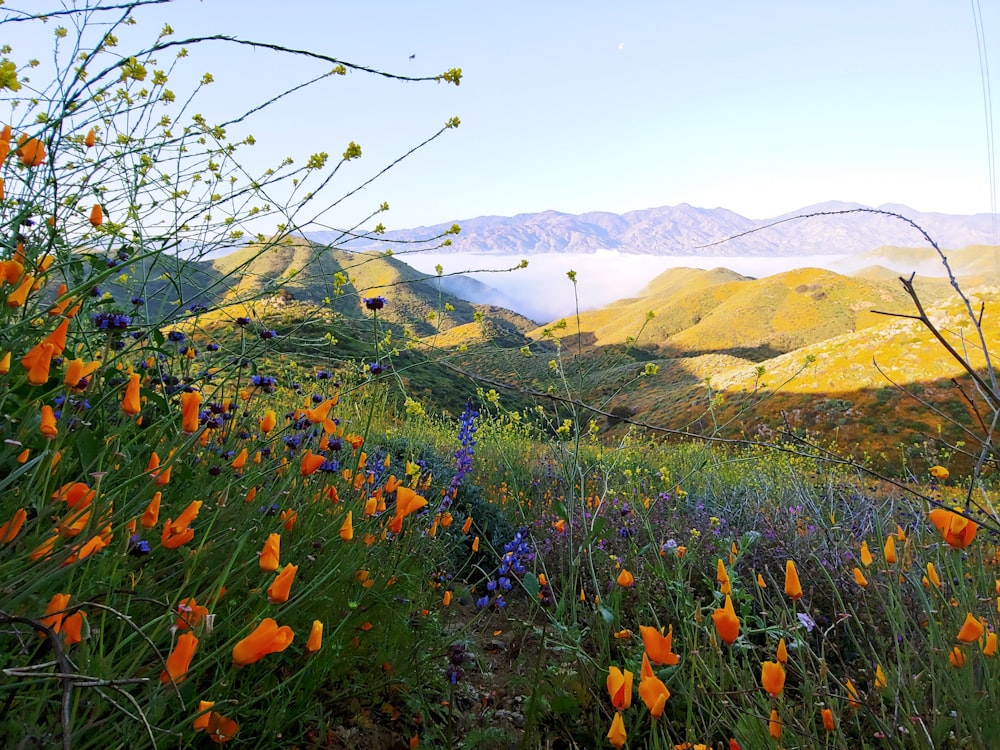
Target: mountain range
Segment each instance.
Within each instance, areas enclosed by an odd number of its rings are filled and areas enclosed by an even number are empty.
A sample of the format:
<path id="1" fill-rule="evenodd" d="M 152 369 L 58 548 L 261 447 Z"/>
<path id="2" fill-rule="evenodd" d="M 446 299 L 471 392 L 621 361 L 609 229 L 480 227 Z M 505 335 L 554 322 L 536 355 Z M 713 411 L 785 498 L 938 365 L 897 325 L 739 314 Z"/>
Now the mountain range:
<path id="1" fill-rule="evenodd" d="M 632 254 L 794 257 L 822 255 L 853 255 L 882 246 L 927 247 L 925 239 L 912 225 L 886 213 L 899 214 L 924 229 L 943 249 L 997 243 L 997 223 L 993 214 L 957 215 L 916 211 L 901 204 L 885 204 L 874 209 L 863 204 L 833 201 L 812 205 L 768 219 L 751 219 L 724 208 L 698 208 L 685 203 L 622 213 L 592 212 L 576 215 L 552 211 L 512 216 L 483 216 L 457 222 L 462 229 L 442 251 L 459 254 L 480 253 L 526 255 L 553 253 L 587 254 L 605 250 Z M 316 242 L 361 251 L 404 248 L 415 239 L 442 236 L 452 225 L 448 223 L 368 235 L 343 242 L 338 232 L 310 232 L 307 237 Z"/>

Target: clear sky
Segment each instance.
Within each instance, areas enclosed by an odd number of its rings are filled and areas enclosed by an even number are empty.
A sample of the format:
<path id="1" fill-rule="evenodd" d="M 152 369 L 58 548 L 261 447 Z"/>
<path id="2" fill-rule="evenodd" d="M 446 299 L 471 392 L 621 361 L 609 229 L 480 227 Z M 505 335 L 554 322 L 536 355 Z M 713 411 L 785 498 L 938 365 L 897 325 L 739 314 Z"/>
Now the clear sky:
<path id="1" fill-rule="evenodd" d="M 248 127 L 266 152 L 302 159 L 319 150 L 340 154 L 351 139 L 362 146 L 364 158 L 344 168 L 338 182 L 346 191 L 457 116 L 463 123 L 345 205 L 358 216 L 386 200 L 393 210 L 379 218 L 392 230 L 493 214 L 508 215 L 552 209 L 572 213 L 599 210 L 621 212 L 684 202 L 703 207 L 726 207 L 751 218 L 767 218 L 826 200 L 903 203 L 922 211 L 973 213 L 991 211 L 986 115 L 973 3 L 914 0 L 695 0 L 451 2 L 302 0 L 179 0 L 171 6 L 143 11 L 151 31 L 167 18 L 179 37 L 223 33 L 318 51 L 349 61 L 408 75 L 433 75 L 455 66 L 464 69 L 462 85 L 404 84 L 354 73 L 295 96 Z M 216 78 L 204 108 L 224 113 L 328 66 L 303 64 L 266 52 L 235 52 L 219 44 L 191 55 Z M 995 81 L 1000 83 L 1000 4 L 982 2 L 986 55 Z"/>

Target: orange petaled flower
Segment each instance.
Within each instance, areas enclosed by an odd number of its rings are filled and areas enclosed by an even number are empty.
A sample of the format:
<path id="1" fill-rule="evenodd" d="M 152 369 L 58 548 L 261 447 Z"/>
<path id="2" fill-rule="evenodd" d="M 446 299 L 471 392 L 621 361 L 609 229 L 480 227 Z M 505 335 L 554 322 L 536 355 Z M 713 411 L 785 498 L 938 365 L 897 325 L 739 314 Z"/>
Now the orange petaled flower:
<path id="1" fill-rule="evenodd" d="M 319 620 L 314 620 L 310 632 L 305 648 L 310 653 L 315 653 L 322 647 L 323 623 Z"/>
<path id="2" fill-rule="evenodd" d="M 84 636 L 83 631 L 83 627 L 87 614 L 81 610 L 79 610 L 65 617 L 62 623 L 62 632 L 64 640 L 64 644 L 67 646 L 82 642 Z"/>
<path id="3" fill-rule="evenodd" d="M 267 434 L 276 426 L 276 415 L 274 410 L 267 410 L 260 421 L 260 429 L 262 433 Z"/>
<path id="4" fill-rule="evenodd" d="M 25 274 L 22 278 L 19 286 L 12 292 L 8 295 L 7 302 L 8 307 L 15 308 L 21 308 L 26 302 L 27 296 L 32 290 L 35 284 L 35 277 L 30 274 Z"/>
<path id="5" fill-rule="evenodd" d="M 266 655 L 283 651 L 293 640 L 294 634 L 290 627 L 286 626 L 279 627 L 273 618 L 265 618 L 250 635 L 238 642 L 233 648 L 233 661 L 235 665 L 241 667 L 257 662 Z"/>
<path id="6" fill-rule="evenodd" d="M 12 355 L 10 351 L 3 354 L 0 358 L 0 375 L 3 375 L 9 373 L 11 365 Z"/>
<path id="7" fill-rule="evenodd" d="M 339 530 L 340 538 L 344 541 L 351 541 L 354 535 L 352 513 L 352 511 L 348 511 L 347 515 Z"/>
<path id="8" fill-rule="evenodd" d="M 966 656 L 959 646 L 955 646 L 949 653 L 949 660 L 953 667 L 958 668 L 962 667 L 966 661 Z"/>
<path id="9" fill-rule="evenodd" d="M 666 702 L 670 696 L 670 692 L 662 681 L 657 676 L 649 676 L 640 680 L 639 690 L 639 694 L 653 718 L 658 719 L 662 716 Z"/>
<path id="10" fill-rule="evenodd" d="M 36 167 L 42 164 L 45 158 L 45 148 L 43 142 L 36 138 L 28 138 L 23 135 L 19 141 L 18 155 L 21 161 L 25 166 L 32 167 Z"/>
<path id="11" fill-rule="evenodd" d="M 471 547 L 471 552 L 478 552 L 480 539 L 479 536 L 476 536 L 473 541 Z"/>
<path id="12" fill-rule="evenodd" d="M 67 362 L 66 370 L 63 383 L 68 387 L 79 390 L 85 388 L 88 383 L 89 376 L 100 367 L 100 361 L 85 362 L 80 359 L 74 359 Z"/>
<path id="13" fill-rule="evenodd" d="M 326 460 L 325 456 L 318 454 L 313 454 L 312 451 L 307 449 L 301 458 L 300 473 L 303 476 L 308 476 L 316 472 L 323 464 Z"/>
<path id="14" fill-rule="evenodd" d="M 996 632 L 991 631 L 987 635 L 983 647 L 983 654 L 988 657 L 993 657 L 997 654 L 998 637 Z"/>
<path id="15" fill-rule="evenodd" d="M 96 133 L 94 128 L 91 128 L 86 135 L 84 141 L 84 145 L 88 148 L 94 147 L 96 140 Z"/>
<path id="16" fill-rule="evenodd" d="M 175 623 L 177 630 L 183 630 L 200 626 L 209 612 L 208 608 L 197 603 L 195 597 L 190 597 L 181 600 L 178 604 L 177 608 L 179 616 Z"/>
<path id="17" fill-rule="evenodd" d="M 186 433 L 193 433 L 198 430 L 199 422 L 199 410 L 202 399 L 201 393 L 197 391 L 181 393 L 182 423 L 182 430 Z"/>
<path id="18" fill-rule="evenodd" d="M 199 701 L 199 709 L 200 715 L 193 720 L 193 731 L 205 731 L 211 741 L 217 744 L 222 744 L 233 738 L 239 730 L 239 725 L 234 721 L 216 712 L 208 711 L 215 703 L 210 701 Z"/>
<path id="19" fill-rule="evenodd" d="M 267 590 L 268 598 L 271 603 L 282 603 L 287 602 L 290 594 L 290 589 L 299 567 L 290 563 L 285 566 L 272 583 Z"/>
<path id="20" fill-rule="evenodd" d="M 140 522 L 144 528 L 154 528 L 158 522 L 161 499 L 161 494 L 158 490 L 153 496 L 143 513 Z"/>
<path id="21" fill-rule="evenodd" d="M 261 570 L 268 572 L 272 572 L 277 570 L 279 566 L 280 552 L 280 534 L 274 533 L 269 535 L 260 554 L 259 563 Z"/>
<path id="22" fill-rule="evenodd" d="M 103 224 L 103 211 L 100 204 L 94 204 L 89 215 L 89 221 L 92 226 L 96 228 Z"/>
<path id="23" fill-rule="evenodd" d="M 984 625 L 970 613 L 967 613 L 965 620 L 957 636 L 957 640 L 966 643 L 971 643 L 979 640 L 985 631 Z"/>
<path id="24" fill-rule="evenodd" d="M 832 710 L 829 708 L 823 708 L 821 711 L 821 718 L 824 729 L 828 732 L 833 732 L 837 728 Z"/>
<path id="25" fill-rule="evenodd" d="M 971 543 L 975 536 L 978 526 L 975 522 L 957 513 L 941 508 L 937 508 L 929 512 L 929 519 L 942 535 L 945 542 L 953 548 L 964 549 Z"/>
<path id="26" fill-rule="evenodd" d="M 857 708 L 861 706 L 859 694 L 855 685 L 851 679 L 848 679 L 845 684 L 847 695 L 847 703 L 850 708 Z"/>
<path id="27" fill-rule="evenodd" d="M 161 684 L 166 684 L 171 682 L 180 683 L 186 678 L 188 670 L 198 644 L 198 639 L 193 633 L 187 632 L 179 636 L 173 650 L 166 660 L 166 669 L 161 672 L 160 678 Z"/>
<path id="28" fill-rule="evenodd" d="M 607 737 L 612 746 L 616 748 L 622 748 L 627 740 L 627 736 L 621 712 L 617 711 L 612 721 Z"/>
<path id="29" fill-rule="evenodd" d="M 130 375 L 130 376 L 121 405 L 122 410 L 129 416 L 135 416 L 141 411 L 140 394 L 140 376 L 137 372 Z"/>
<path id="30" fill-rule="evenodd" d="M 717 608 L 712 616 L 713 622 L 720 637 L 726 644 L 732 644 L 738 638 L 740 626 L 740 621 L 735 612 L 731 598 L 728 594 L 725 599 L 725 603 L 723 608 Z"/>
<path id="31" fill-rule="evenodd" d="M 867 587 L 868 581 L 859 567 L 855 566 L 853 570 L 853 576 L 856 583 L 862 588 Z"/>
<path id="32" fill-rule="evenodd" d="M 427 506 L 428 502 L 423 496 L 417 495 L 415 491 L 405 486 L 400 486 L 396 491 L 396 512 L 394 518 L 390 521 L 389 530 L 395 534 L 399 534 L 402 529 L 402 524 L 405 517 Z"/>
<path id="33" fill-rule="evenodd" d="M 784 638 L 781 638 L 776 649 L 776 660 L 783 665 L 787 665 L 788 661 L 788 655 L 786 643 Z"/>
<path id="34" fill-rule="evenodd" d="M 773 708 L 770 715 L 768 728 L 769 734 L 773 739 L 781 739 L 782 727 L 777 711 Z"/>
<path id="35" fill-rule="evenodd" d="M 939 465 L 935 465 L 928 470 L 932 477 L 943 481 L 948 479 L 950 475 L 949 469 Z"/>
<path id="36" fill-rule="evenodd" d="M 866 541 L 862 541 L 860 549 L 860 560 L 865 567 L 869 567 L 872 563 L 874 561 Z"/>
<path id="37" fill-rule="evenodd" d="M 798 600 L 803 596 L 803 592 L 800 583 L 794 561 L 788 560 L 786 564 L 784 591 L 791 599 Z"/>
<path id="38" fill-rule="evenodd" d="M 336 404 L 336 399 L 328 399 L 312 409 L 306 409 L 305 416 L 312 424 L 317 424 L 325 422 L 331 407 Z"/>
<path id="39" fill-rule="evenodd" d="M 777 698 L 782 693 L 785 681 L 785 672 L 783 667 L 779 662 L 766 661 L 762 663 L 761 684 L 771 697 Z"/>
<path id="40" fill-rule="evenodd" d="M 46 404 L 41 407 L 41 413 L 40 432 L 48 439 L 54 439 L 58 434 L 56 419 L 52 407 Z"/>
<path id="41" fill-rule="evenodd" d="M 30 385 L 43 385 L 48 381 L 54 347 L 50 342 L 42 342 L 27 353 L 21 360 L 21 364 L 28 370 L 27 379 Z"/>
<path id="42" fill-rule="evenodd" d="M 927 573 L 923 580 L 925 587 L 932 585 L 940 588 L 941 582 L 933 562 L 928 562 L 926 568 Z"/>
<path id="43" fill-rule="evenodd" d="M 662 631 L 650 626 L 640 626 L 640 631 L 646 653 L 651 661 L 659 665 L 676 665 L 679 661 L 679 655 L 672 652 L 672 624 L 665 636 Z"/>
<path id="44" fill-rule="evenodd" d="M 875 684 L 876 689 L 882 689 L 887 688 L 888 684 L 886 676 L 880 664 L 876 665 Z"/>
<path id="45" fill-rule="evenodd" d="M 45 615 L 39 621 L 41 625 L 48 627 L 54 632 L 58 634 L 61 630 L 71 595 L 59 593 L 54 595 L 50 600 L 45 611 Z"/>
<path id="46" fill-rule="evenodd" d="M 627 670 L 623 671 L 617 667 L 613 666 L 609 668 L 609 674 L 606 681 L 612 704 L 619 712 L 630 707 L 632 698 L 633 673 Z"/>
<path id="47" fill-rule="evenodd" d="M 10 543 L 16 538 L 27 518 L 27 511 L 23 508 L 19 508 L 8 521 L 0 525 L 0 543 Z"/>
<path id="48" fill-rule="evenodd" d="M 617 581 L 618 585 L 624 588 L 630 588 L 634 586 L 635 580 L 634 576 L 631 572 L 624 568 L 622 569 L 617 577 Z"/>
<path id="49" fill-rule="evenodd" d="M 884 547 L 884 555 L 885 559 L 888 564 L 895 564 L 897 561 L 897 557 L 895 541 L 896 537 L 890 534 L 886 540 Z"/>
<path id="50" fill-rule="evenodd" d="M 731 582 L 721 557 L 717 562 L 717 581 L 720 587 L 720 593 L 727 595 L 732 593 L 731 588 Z"/>
<path id="51" fill-rule="evenodd" d="M 462 533 L 465 534 L 469 533 L 472 525 L 473 519 L 470 515 L 466 519 L 462 527 Z"/>
<path id="52" fill-rule="evenodd" d="M 231 465 L 234 470 L 238 471 L 244 468 L 249 457 L 248 450 L 245 446 L 238 455 L 234 459 Z"/>
<path id="53" fill-rule="evenodd" d="M 96 490 L 91 489 L 88 485 L 82 482 L 70 482 L 62 486 L 52 494 L 52 499 L 59 501 L 64 501 L 71 509 L 80 510 L 87 508 L 91 503 L 96 495 Z"/>
<path id="54" fill-rule="evenodd" d="M 197 500 L 189 503 L 188 505 L 171 525 L 173 533 L 181 533 L 190 526 L 191 522 L 196 518 L 204 501 Z"/>
<path id="55" fill-rule="evenodd" d="M 757 573 L 757 584 L 760 589 L 766 589 L 767 585 L 761 573 Z"/>
<path id="56" fill-rule="evenodd" d="M 453 596 L 452 591 L 449 590 L 445 592 L 442 601 L 442 605 L 446 607 L 450 606 Z"/>
<path id="57" fill-rule="evenodd" d="M 161 545 L 166 549 L 175 549 L 193 540 L 194 536 L 194 529 L 189 527 L 178 531 L 174 531 L 174 525 L 171 518 L 165 522 L 161 536 Z"/>

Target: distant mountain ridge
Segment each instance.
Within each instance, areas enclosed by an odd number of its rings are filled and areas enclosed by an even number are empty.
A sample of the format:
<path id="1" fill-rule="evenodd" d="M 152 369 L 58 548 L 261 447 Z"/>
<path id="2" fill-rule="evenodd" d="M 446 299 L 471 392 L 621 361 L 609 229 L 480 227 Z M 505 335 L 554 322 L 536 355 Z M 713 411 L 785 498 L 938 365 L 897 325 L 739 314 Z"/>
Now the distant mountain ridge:
<path id="1" fill-rule="evenodd" d="M 393 248 L 393 242 L 440 235 L 455 222 L 463 229 L 443 251 L 459 254 L 476 253 L 527 255 L 554 253 L 592 253 L 610 251 L 633 254 L 793 257 L 823 255 L 852 255 L 888 245 L 918 247 L 927 245 L 921 234 L 905 222 L 886 215 L 863 212 L 792 219 L 797 216 L 871 208 L 862 204 L 832 201 L 809 206 L 769 219 L 751 220 L 725 208 L 704 209 L 685 204 L 619 213 L 593 212 L 576 215 L 550 211 L 505 217 L 485 216 L 431 226 L 389 231 L 375 239 L 358 239 L 339 245 L 345 249 L 363 251 Z M 991 214 L 957 215 L 917 211 L 898 204 L 885 204 L 877 209 L 903 215 L 923 228 L 943 249 L 997 243 L 995 217 Z M 309 232 L 306 237 L 321 244 L 335 242 L 342 236 L 335 232 Z"/>

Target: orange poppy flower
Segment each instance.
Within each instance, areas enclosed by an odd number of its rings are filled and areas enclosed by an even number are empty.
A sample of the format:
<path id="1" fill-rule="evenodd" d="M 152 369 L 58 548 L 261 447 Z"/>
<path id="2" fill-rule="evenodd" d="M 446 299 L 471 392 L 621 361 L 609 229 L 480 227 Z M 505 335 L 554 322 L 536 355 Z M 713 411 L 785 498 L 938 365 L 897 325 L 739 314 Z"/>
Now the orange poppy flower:
<path id="1" fill-rule="evenodd" d="M 728 594 L 725 599 L 725 603 L 723 608 L 717 608 L 712 616 L 713 622 L 720 637 L 725 643 L 731 645 L 738 638 L 740 626 L 740 621 L 735 612 L 731 598 Z"/>
<path id="2" fill-rule="evenodd" d="M 788 661 L 788 653 L 786 644 L 784 638 L 781 638 L 776 649 L 776 661 L 783 665 L 787 665 Z"/>
<path id="3" fill-rule="evenodd" d="M 717 562 L 717 581 L 720 587 L 720 593 L 727 595 L 732 593 L 730 579 L 721 557 Z"/>
<path id="4" fill-rule="evenodd" d="M 640 626 L 640 631 L 646 653 L 651 661 L 659 665 L 676 665 L 679 661 L 679 656 L 672 652 L 672 624 L 665 636 L 662 631 L 650 626 Z"/>
<path id="5" fill-rule="evenodd" d="M 860 549 L 860 560 L 865 567 L 869 567 L 872 563 L 874 561 L 866 541 L 862 541 Z"/>
<path id="6" fill-rule="evenodd" d="M 199 701 L 199 709 L 200 715 L 193 720 L 193 731 L 205 731 L 211 741 L 221 745 L 233 738 L 239 730 L 239 725 L 234 721 L 216 712 L 206 711 L 215 704 L 210 701 Z"/>
<path id="7" fill-rule="evenodd" d="M 89 221 L 92 226 L 96 228 L 103 224 L 103 211 L 100 204 L 94 204 L 89 215 Z"/>
<path id="8" fill-rule="evenodd" d="M 392 533 L 397 534 L 401 533 L 403 520 L 407 516 L 427 506 L 428 502 L 423 496 L 417 495 L 415 491 L 405 486 L 400 486 L 396 491 L 396 513 L 389 525 L 389 529 Z"/>
<path id="9" fill-rule="evenodd" d="M 868 582 L 862 571 L 856 565 L 853 570 L 853 576 L 856 584 L 863 588 L 868 586 Z"/>
<path id="10" fill-rule="evenodd" d="M 27 353 L 21 360 L 21 364 L 28 370 L 27 379 L 30 385 L 43 385 L 48 381 L 54 347 L 49 342 L 42 342 Z"/>
<path id="11" fill-rule="evenodd" d="M 662 681 L 657 676 L 651 676 L 641 679 L 638 692 L 641 698 L 654 719 L 658 719 L 662 716 L 666 702 L 670 696 L 670 692 Z"/>
<path id="12" fill-rule="evenodd" d="M 36 138 L 29 138 L 22 136 L 19 142 L 18 155 L 25 166 L 32 167 L 36 167 L 43 163 L 45 156 L 45 148 L 43 142 Z"/>
<path id="13" fill-rule="evenodd" d="M 895 564 L 898 558 L 897 557 L 895 541 L 896 537 L 890 534 L 886 540 L 884 547 L 884 555 L 885 559 L 888 564 Z"/>
<path id="14" fill-rule="evenodd" d="M 71 595 L 59 593 L 54 595 L 46 607 L 45 614 L 39 621 L 41 625 L 48 627 L 58 634 L 61 630 L 64 619 L 66 615 L 64 610 L 68 607 Z"/>
<path id="15" fill-rule="evenodd" d="M 612 746 L 616 748 L 622 748 L 627 740 L 627 736 L 621 712 L 617 711 L 614 717 L 610 728 L 607 737 Z"/>
<path id="16" fill-rule="evenodd" d="M 782 693 L 785 681 L 785 670 L 779 662 L 766 661 L 762 663 L 761 684 L 771 697 L 776 698 Z"/>
<path id="17" fill-rule="evenodd" d="M 83 625 L 87 614 L 81 610 L 79 610 L 65 617 L 62 623 L 62 632 L 64 639 L 64 644 L 67 646 L 82 642 L 83 638 Z"/>
<path id="18" fill-rule="evenodd" d="M 96 140 L 96 133 L 94 128 L 91 128 L 86 135 L 84 141 L 84 145 L 88 148 L 94 147 Z"/>
<path id="19" fill-rule="evenodd" d="M 630 707 L 632 697 L 633 673 L 627 670 L 623 671 L 617 667 L 613 666 L 609 668 L 609 673 L 606 682 L 612 704 L 619 712 Z"/>
<path id="20" fill-rule="evenodd" d="M 941 508 L 937 508 L 929 512 L 929 519 L 939 531 L 947 544 L 953 548 L 964 549 L 971 543 L 975 536 L 978 526 L 975 522 L 957 513 Z"/>
<path id="21" fill-rule="evenodd" d="M 989 632 L 986 636 L 985 642 L 983 645 L 983 654 L 988 657 L 996 656 L 998 643 L 998 637 L 996 632 Z"/>
<path id="22" fill-rule="evenodd" d="M 339 530 L 340 538 L 345 541 L 352 541 L 354 534 L 352 519 L 352 511 L 348 511 L 347 515 Z"/>
<path id="23" fill-rule="evenodd" d="M 966 643 L 971 643 L 979 640 L 985 631 L 983 624 L 970 613 L 967 613 L 965 620 L 957 636 L 957 640 Z"/>
<path id="24" fill-rule="evenodd" d="M 949 653 L 949 660 L 953 667 L 958 668 L 962 667 L 966 662 L 966 656 L 959 646 L 955 646 Z"/>
<path id="25" fill-rule="evenodd" d="M 179 616 L 175 622 L 175 627 L 179 630 L 184 630 L 200 626 L 204 621 L 205 617 L 209 615 L 209 611 L 207 607 L 197 604 L 195 597 L 190 597 L 181 600 L 178 604 L 177 608 Z"/>
<path id="26" fill-rule="evenodd" d="M 186 678 L 190 664 L 198 645 L 198 638 L 192 633 L 187 632 L 179 636 L 173 649 L 166 661 L 166 668 L 161 673 L 160 678 L 161 684 L 166 684 L 171 682 L 180 683 Z"/>
<path id="27" fill-rule="evenodd" d="M 179 531 L 174 531 L 174 525 L 172 519 L 167 519 L 164 525 L 161 535 L 161 546 L 167 549 L 175 549 L 193 540 L 195 533 L 193 529 L 189 527 Z"/>
<path id="28" fill-rule="evenodd" d="M 631 572 L 624 568 L 622 569 L 617 577 L 617 581 L 618 585 L 624 588 L 630 588 L 634 586 L 635 580 L 634 576 Z"/>
<path id="29" fill-rule="evenodd" d="M 41 413 L 40 432 L 48 439 L 54 439 L 58 434 L 56 419 L 52 407 L 46 404 L 42 406 Z"/>
<path id="30" fill-rule="evenodd" d="M 318 620 L 314 620 L 311 629 L 305 648 L 310 653 L 315 653 L 322 647 L 323 623 Z"/>
<path id="31" fill-rule="evenodd" d="M 308 448 L 301 458 L 300 473 L 303 476 L 308 476 L 316 472 L 319 468 L 326 460 L 325 456 L 318 454 L 314 454 Z"/>
<path id="32" fill-rule="evenodd" d="M 293 640 L 294 634 L 290 627 L 286 626 L 279 627 L 272 618 L 265 618 L 250 635 L 238 642 L 233 648 L 233 661 L 236 666 L 245 666 L 257 662 L 266 655 L 283 651 Z"/>
<path id="33" fill-rule="evenodd" d="M 198 515 L 200 508 L 203 504 L 203 501 L 197 500 L 189 503 L 188 505 L 171 525 L 172 532 L 176 534 L 184 531 Z"/>
<path id="34" fill-rule="evenodd" d="M 181 394 L 182 420 L 182 430 L 186 433 L 193 433 L 197 431 L 199 426 L 199 410 L 202 399 L 201 393 L 197 391 L 185 392 Z"/>
<path id="35" fill-rule="evenodd" d="M 122 410 L 129 416 L 135 416 L 141 411 L 140 394 L 140 374 L 134 373 L 130 376 L 121 405 Z"/>
<path id="36" fill-rule="evenodd" d="M 770 736 L 774 739 L 781 739 L 782 727 L 777 711 L 772 709 L 770 716 L 768 730 Z"/>
<path id="37" fill-rule="evenodd" d="M 10 543 L 16 538 L 27 518 L 27 514 L 25 509 L 19 508 L 8 521 L 0 525 L 0 543 Z"/>
<path id="38" fill-rule="evenodd" d="M 100 361 L 85 362 L 79 359 L 68 360 L 64 380 L 64 384 L 73 389 L 81 389 L 81 383 L 86 384 L 85 379 L 89 378 L 90 375 L 100 367 Z"/>
<path id="39" fill-rule="evenodd" d="M 875 684 L 876 689 L 883 689 L 888 686 L 887 679 L 883 669 L 882 669 L 881 665 L 876 665 Z"/>
<path id="40" fill-rule="evenodd" d="M 298 566 L 289 563 L 278 574 L 267 590 L 268 599 L 272 603 L 283 603 L 287 602 L 290 595 L 290 589 L 298 570 Z"/>
<path id="41" fill-rule="evenodd" d="M 260 554 L 259 563 L 260 569 L 266 572 L 272 572 L 278 570 L 280 555 L 280 534 L 275 533 L 269 535 Z"/>
<path id="42" fill-rule="evenodd" d="M 834 732 L 836 725 L 832 710 L 829 708 L 823 708 L 821 711 L 821 718 L 824 729 L 828 732 Z"/>
<path id="43" fill-rule="evenodd" d="M 145 528 L 152 528 L 157 526 L 161 500 L 161 494 L 158 490 L 154 494 L 143 513 L 139 523 Z"/>
<path id="44" fill-rule="evenodd" d="M 800 583 L 794 561 L 788 560 L 786 563 L 786 568 L 784 590 L 786 594 L 792 599 L 797 600 L 803 596 L 803 592 Z"/>

